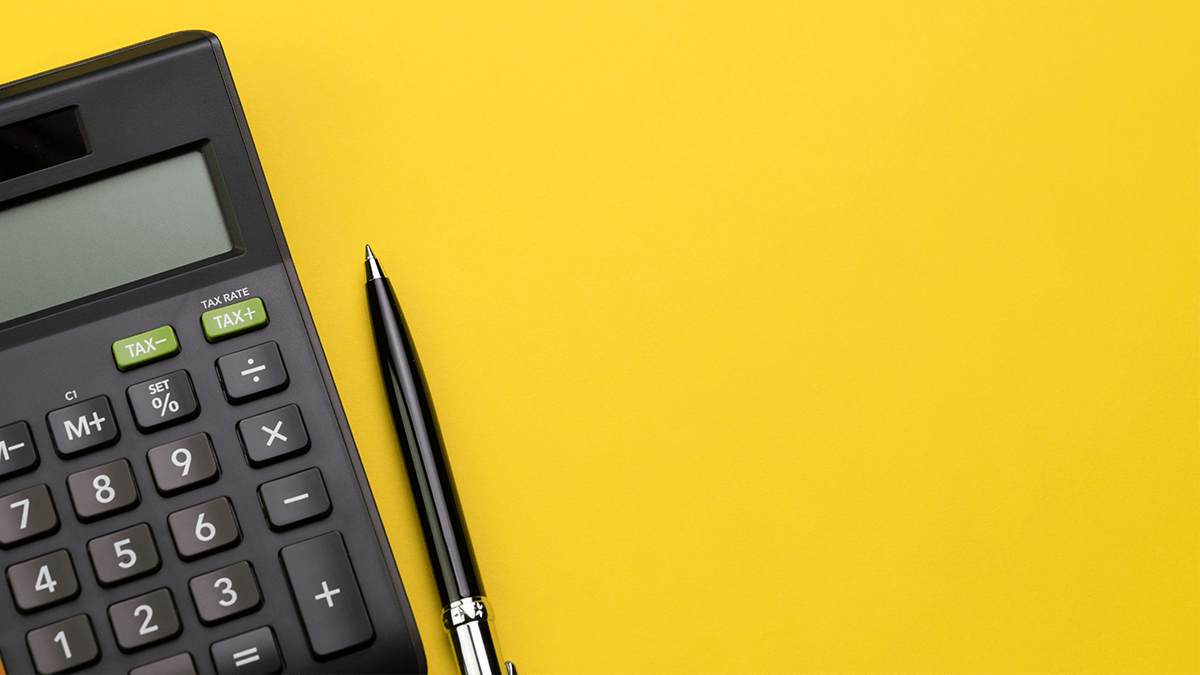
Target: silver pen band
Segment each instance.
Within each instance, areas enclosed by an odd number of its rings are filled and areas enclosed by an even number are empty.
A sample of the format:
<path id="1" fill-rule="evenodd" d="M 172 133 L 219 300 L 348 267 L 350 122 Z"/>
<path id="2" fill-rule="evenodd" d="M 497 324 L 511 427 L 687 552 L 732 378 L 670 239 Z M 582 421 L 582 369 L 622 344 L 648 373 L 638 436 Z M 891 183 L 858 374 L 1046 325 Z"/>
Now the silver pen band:
<path id="1" fill-rule="evenodd" d="M 453 601 L 443 612 L 443 623 L 450 636 L 463 675 L 516 675 L 515 666 L 510 662 L 501 663 L 497 641 L 495 637 L 488 601 L 482 596 L 474 596 Z"/>

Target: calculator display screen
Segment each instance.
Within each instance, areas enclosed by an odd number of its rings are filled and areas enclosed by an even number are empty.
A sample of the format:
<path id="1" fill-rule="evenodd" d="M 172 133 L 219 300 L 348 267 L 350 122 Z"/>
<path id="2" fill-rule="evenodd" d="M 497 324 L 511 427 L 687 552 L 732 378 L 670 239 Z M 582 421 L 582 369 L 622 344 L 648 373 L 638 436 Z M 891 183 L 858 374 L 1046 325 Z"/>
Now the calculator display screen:
<path id="1" fill-rule="evenodd" d="M 230 251 L 233 247 L 228 221 L 204 152 L 195 150 L 0 211 L 0 323 Z"/>

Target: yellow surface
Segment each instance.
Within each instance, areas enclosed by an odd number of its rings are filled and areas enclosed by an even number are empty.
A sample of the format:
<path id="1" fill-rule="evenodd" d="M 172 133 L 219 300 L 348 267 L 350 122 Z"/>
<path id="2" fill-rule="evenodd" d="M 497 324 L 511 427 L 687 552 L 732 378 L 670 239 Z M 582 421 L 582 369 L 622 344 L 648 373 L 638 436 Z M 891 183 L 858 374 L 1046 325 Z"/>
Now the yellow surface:
<path id="1" fill-rule="evenodd" d="M 454 669 L 376 369 L 362 287 L 362 244 L 372 243 L 392 277 L 418 340 L 506 651 L 524 673 L 1196 672 L 1200 666 L 1200 13 L 1195 2 L 1115 3 L 534 3 L 59 3 L 4 0 L 0 22 L 0 80 L 7 81 L 178 29 L 209 28 L 222 38 L 297 265 L 413 602 L 433 673 Z"/>

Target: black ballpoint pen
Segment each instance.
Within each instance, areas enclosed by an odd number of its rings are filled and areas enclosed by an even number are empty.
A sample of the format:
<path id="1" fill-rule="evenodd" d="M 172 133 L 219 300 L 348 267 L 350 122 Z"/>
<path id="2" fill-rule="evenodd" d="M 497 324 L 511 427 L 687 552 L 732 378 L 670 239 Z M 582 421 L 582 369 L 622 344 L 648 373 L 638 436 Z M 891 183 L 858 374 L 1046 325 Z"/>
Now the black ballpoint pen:
<path id="1" fill-rule="evenodd" d="M 367 293 L 375 339 L 392 413 L 438 586 L 443 609 L 443 622 L 449 633 L 463 675 L 517 675 L 512 662 L 501 663 L 487 602 L 448 463 L 441 434 L 423 372 L 409 331 L 390 283 L 368 244 L 366 248 Z"/>

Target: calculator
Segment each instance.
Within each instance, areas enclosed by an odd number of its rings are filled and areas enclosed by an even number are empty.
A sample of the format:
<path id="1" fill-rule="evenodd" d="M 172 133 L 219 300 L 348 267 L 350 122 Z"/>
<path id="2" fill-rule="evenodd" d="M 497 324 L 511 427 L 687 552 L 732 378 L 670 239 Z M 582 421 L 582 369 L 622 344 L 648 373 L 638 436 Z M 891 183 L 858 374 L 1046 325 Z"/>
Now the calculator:
<path id="1" fill-rule="evenodd" d="M 212 33 L 184 31 L 0 87 L 0 564 L 6 580 L 0 596 L 0 658 L 7 673 L 319 673 L 425 672 L 425 658 L 408 601 L 285 241 L 221 46 Z"/>

